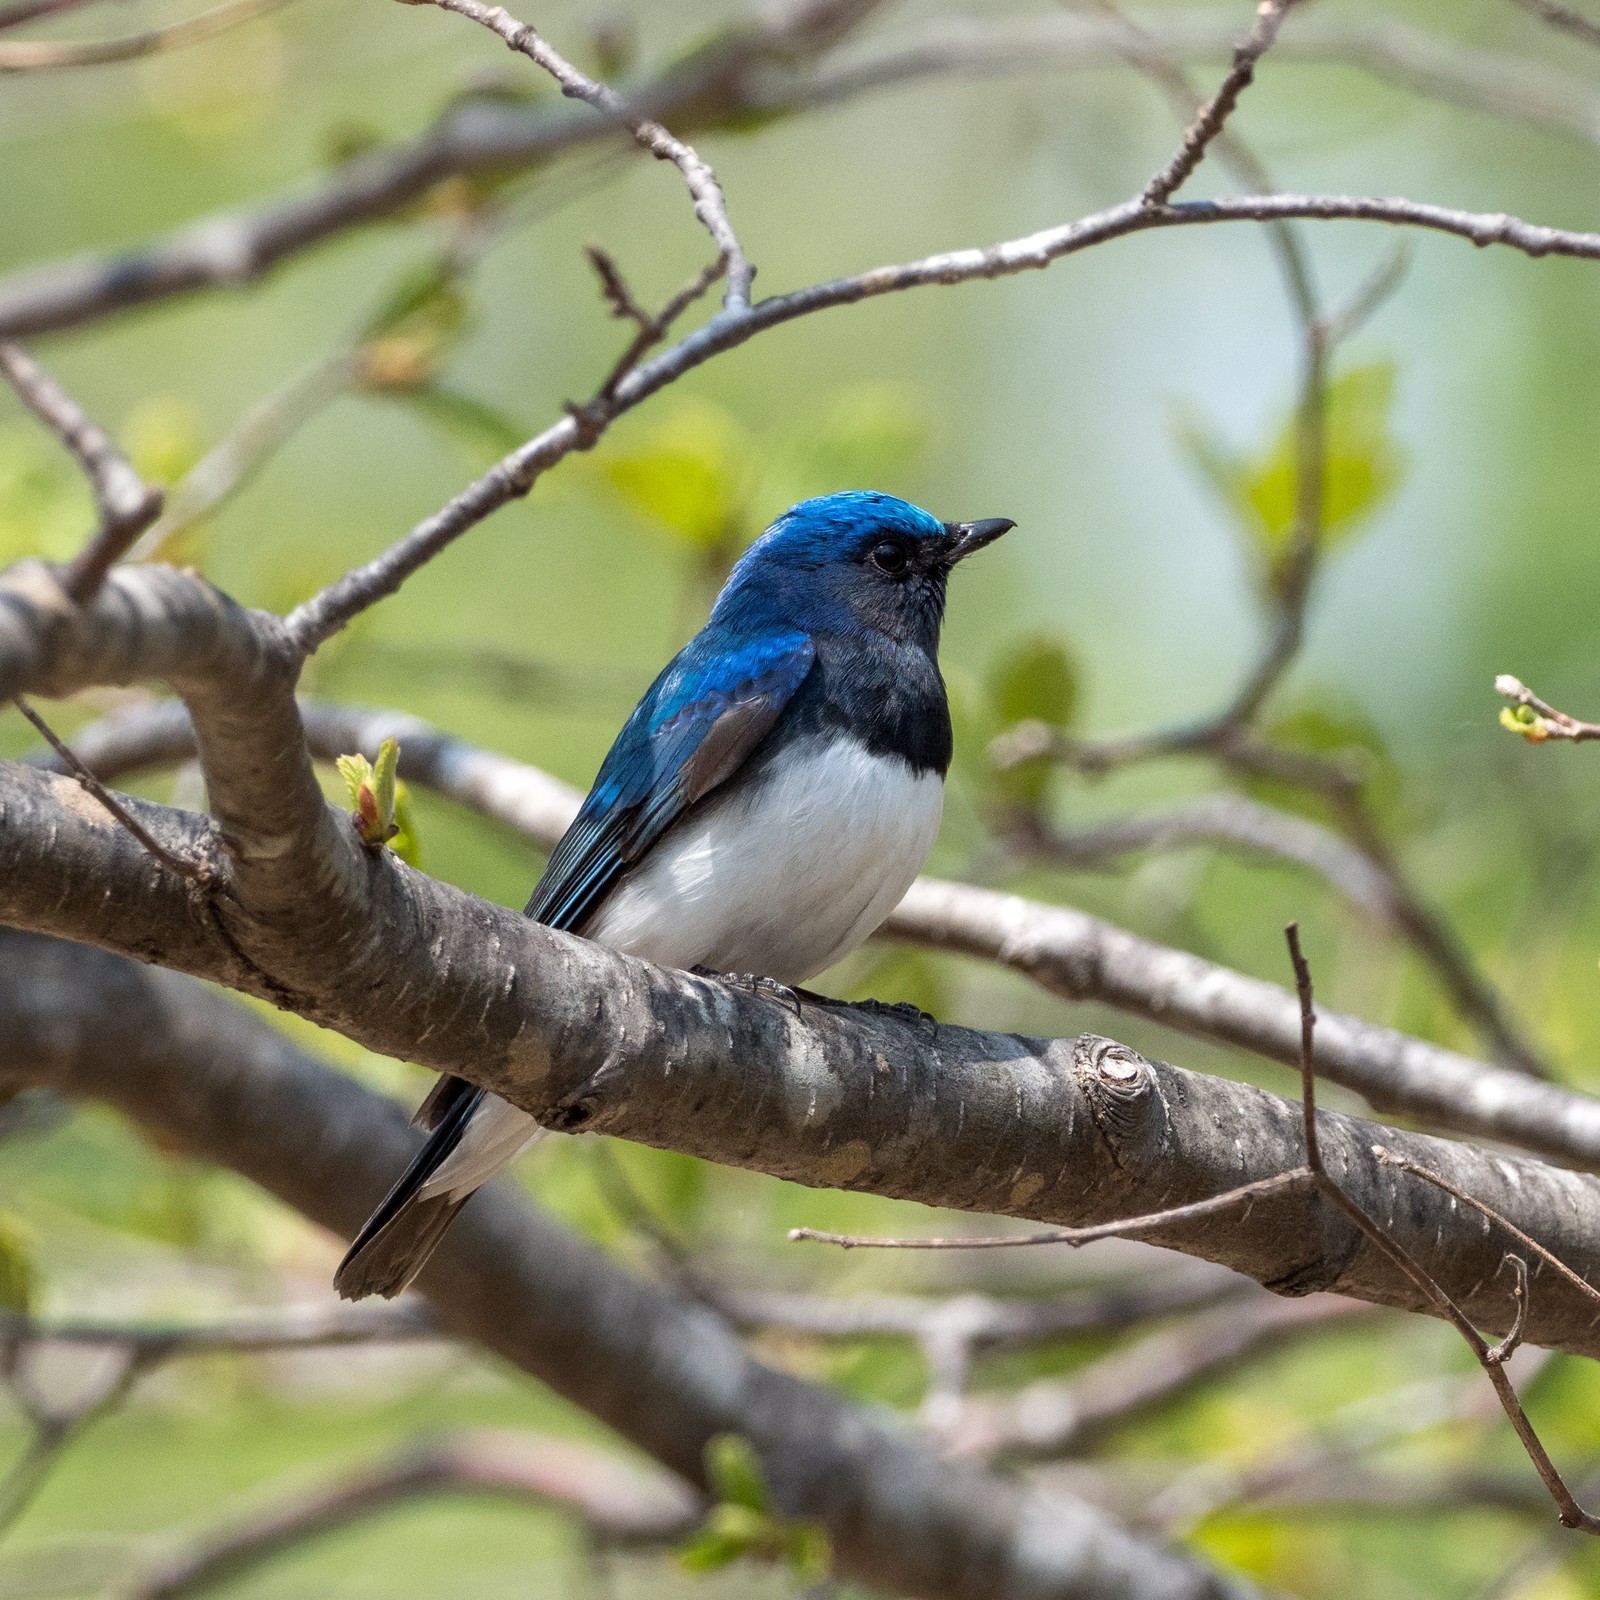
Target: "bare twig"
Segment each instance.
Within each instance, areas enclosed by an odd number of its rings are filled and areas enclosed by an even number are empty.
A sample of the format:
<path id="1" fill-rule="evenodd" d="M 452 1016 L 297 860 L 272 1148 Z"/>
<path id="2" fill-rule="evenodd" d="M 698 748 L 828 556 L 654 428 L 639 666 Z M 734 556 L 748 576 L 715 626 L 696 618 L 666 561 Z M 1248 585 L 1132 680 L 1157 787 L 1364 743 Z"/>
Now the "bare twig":
<path id="1" fill-rule="evenodd" d="M 157 860 L 169 869 L 196 883 L 209 881 L 203 868 L 170 852 L 145 829 L 77 757 L 69 747 L 22 696 L 13 699 L 17 709 L 54 750 L 72 777 L 125 829 Z"/>
<path id="2" fill-rule="evenodd" d="M 658 312 L 650 313 L 634 297 L 613 258 L 597 245 L 589 244 L 584 250 L 600 281 L 602 293 L 615 318 L 633 322 L 637 332 L 602 381 L 588 408 L 577 408 L 580 415 L 591 409 L 603 417 L 603 408 L 613 399 L 618 384 L 639 362 L 648 351 L 663 340 L 680 315 L 699 299 L 726 272 L 727 258 L 720 254 L 696 273 L 666 301 Z"/>
<path id="3" fill-rule="evenodd" d="M 1381 1146 L 1374 1146 L 1374 1153 L 1385 1163 L 1431 1184 L 1473 1209 L 1510 1235 L 1516 1242 L 1541 1259 L 1600 1307 L 1600 1291 L 1570 1267 L 1549 1249 L 1484 1202 L 1423 1165 Z M 1525 1269 L 1527 1264 L 1519 1258 L 1512 1257 Z"/>
<path id="4" fill-rule="evenodd" d="M 1159 228 L 1293 219 L 1370 221 L 1447 233 L 1480 245 L 1502 244 L 1535 257 L 1553 254 L 1600 260 L 1600 235 L 1547 228 L 1501 214 L 1476 214 L 1398 198 L 1278 194 L 1267 196 L 1230 196 L 1147 208 L 1137 198 L 1058 228 L 975 249 L 960 250 L 860 273 L 757 302 L 742 312 L 728 311 L 629 373 L 605 406 L 585 408 L 581 419 L 570 413 L 519 448 L 375 559 L 350 571 L 300 607 L 286 620 L 292 641 L 308 654 L 362 611 L 396 591 L 406 579 L 488 515 L 529 492 L 538 478 L 573 451 L 591 447 L 610 422 L 696 367 L 771 328 L 826 309 L 913 288 L 996 278 L 1036 269 L 1109 240 Z"/>
<path id="5" fill-rule="evenodd" d="M 1512 0 L 1512 3 L 1550 27 L 1593 46 L 1600 47 L 1600 23 L 1557 0 Z"/>
<path id="6" fill-rule="evenodd" d="M 0 32 L 4 32 L 44 17 L 79 9 L 85 5 L 96 3 L 96 0 L 15 0 L 15 3 L 0 8 Z"/>
<path id="7" fill-rule="evenodd" d="M 1584 742 L 1600 737 L 1600 724 L 1582 721 L 1550 705 L 1535 694 L 1512 675 L 1502 674 L 1495 679 L 1495 692 L 1513 701 L 1518 711 L 1502 711 L 1502 722 L 1533 744 L 1551 741 Z"/>
<path id="8" fill-rule="evenodd" d="M 842 1234 L 801 1227 L 789 1230 L 789 1240 L 825 1243 L 844 1248 L 943 1250 L 1014 1248 L 1063 1243 L 1075 1248 L 1110 1238 L 1132 1237 L 1184 1223 L 1203 1220 L 1242 1206 L 1247 1210 L 1254 1200 L 1310 1187 L 1309 1169 L 1298 1168 L 1184 1206 L 1082 1228 L 1058 1228 L 1032 1233 L 994 1236 L 894 1237 Z"/>
<path id="9" fill-rule="evenodd" d="M 1392 881 L 1361 852 L 1320 824 L 1241 795 L 1217 792 L 1165 811 L 1122 817 L 1068 831 L 1051 829 L 1031 811 L 1005 820 L 1004 844 L 1028 856 L 1073 870 L 1109 869 L 1129 854 L 1199 845 L 1221 845 L 1249 855 L 1290 863 L 1314 871 L 1354 905 L 1385 922 L 1394 919 L 1394 897 Z"/>
<path id="10" fill-rule="evenodd" d="M 968 1401 L 947 1436 L 951 1448 L 962 1453 L 987 1455 L 1002 1451 L 1040 1458 L 1081 1452 L 1112 1429 L 1225 1374 L 1252 1357 L 1371 1311 L 1329 1295 L 1286 1300 L 1262 1296 L 1205 1312 L 1100 1357 L 1064 1380 L 1042 1379 L 1005 1395 Z"/>
<path id="11" fill-rule="evenodd" d="M 295 1490 L 271 1506 L 240 1517 L 113 1590 L 117 1600 L 175 1600 L 208 1592 L 291 1550 L 418 1497 L 437 1495 L 487 1496 L 525 1504 L 554 1505 L 577 1516 L 591 1536 L 607 1544 L 660 1545 L 689 1532 L 702 1514 L 698 1499 L 679 1478 L 626 1463 L 578 1442 L 483 1428 L 413 1442 L 368 1465 L 336 1475 L 313 1491 Z"/>
<path id="12" fill-rule="evenodd" d="M 144 483 L 111 440 L 27 352 L 16 344 L 0 343 L 0 370 L 26 405 L 76 459 L 89 482 L 101 517 L 98 533 L 65 570 L 63 584 L 70 596 L 80 603 L 93 594 L 108 570 L 161 511 L 162 490 Z"/>
<path id="13" fill-rule="evenodd" d="M 1515 1317 L 1506 1339 L 1491 1347 L 1456 1303 L 1421 1264 L 1345 1193 L 1323 1164 L 1318 1138 L 1315 1099 L 1314 1032 L 1316 1023 L 1311 973 L 1300 946 L 1297 925 L 1291 924 L 1285 929 L 1302 1016 L 1302 1106 L 1307 1168 L 1318 1191 L 1338 1207 L 1382 1254 L 1406 1275 L 1433 1308 L 1457 1329 L 1488 1375 L 1506 1415 L 1556 1505 L 1563 1525 L 1600 1536 L 1600 1518 L 1582 1509 L 1554 1465 L 1525 1412 L 1505 1368 L 1506 1358 L 1520 1339 L 1527 1308 L 1527 1263 L 1520 1262 L 1514 1291 Z M 1597 1293 L 1579 1278 L 1587 1294 Z"/>
<path id="14" fill-rule="evenodd" d="M 1255 23 L 1246 39 L 1236 47 L 1232 68 L 1212 98 L 1201 108 L 1170 161 L 1149 181 L 1139 199 L 1148 207 L 1162 207 L 1193 173 L 1205 156 L 1207 147 L 1222 132 L 1242 93 L 1253 81 L 1256 64 L 1275 41 L 1283 20 L 1295 0 L 1259 0 Z"/>
<path id="15" fill-rule="evenodd" d="M 102 40 L 80 41 L 49 40 L 0 41 L 0 75 L 64 70 L 121 62 L 189 47 L 280 9 L 288 0 L 224 0 L 218 5 L 194 17 L 130 35 Z"/>
<path id="16" fill-rule="evenodd" d="M 443 1338 L 431 1312 L 422 1301 L 404 1300 L 397 1303 L 291 1307 L 265 1314 L 238 1315 L 207 1323 L 147 1323 L 78 1318 L 42 1318 L 0 1313 L 0 1349 L 13 1350 L 32 1345 L 64 1344 L 137 1350 L 161 1359 L 212 1353 L 250 1353 Z"/>
<path id="17" fill-rule="evenodd" d="M 54 1406 L 24 1377 L 17 1346 L 0 1342 L 0 1379 L 15 1399 L 29 1426 L 29 1435 L 22 1452 L 0 1483 L 0 1540 L 13 1530 L 71 1444 L 91 1425 L 118 1407 L 141 1376 L 162 1358 L 157 1354 L 128 1346 L 117 1350 L 106 1374 L 67 1406 Z"/>
<path id="18" fill-rule="evenodd" d="M 726 203 L 715 173 L 690 145 L 675 137 L 661 123 L 631 115 L 624 99 L 612 89 L 582 73 L 554 49 L 534 28 L 513 18 L 503 7 L 483 5 L 480 0 L 433 0 L 436 4 L 494 31 L 512 50 L 522 53 L 551 75 L 567 97 L 577 99 L 622 122 L 645 150 L 677 167 L 694 203 L 695 214 L 714 242 L 727 274 L 728 284 L 724 304 L 729 312 L 748 308 L 754 268 L 749 264 L 728 219 Z"/>

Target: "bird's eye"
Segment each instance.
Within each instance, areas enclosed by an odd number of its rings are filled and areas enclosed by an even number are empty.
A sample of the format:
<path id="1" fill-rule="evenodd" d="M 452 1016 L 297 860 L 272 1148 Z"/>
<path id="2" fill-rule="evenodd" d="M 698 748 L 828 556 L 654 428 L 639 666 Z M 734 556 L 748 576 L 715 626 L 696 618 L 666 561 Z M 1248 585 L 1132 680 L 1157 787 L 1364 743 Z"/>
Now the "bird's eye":
<path id="1" fill-rule="evenodd" d="M 907 571 L 909 564 L 909 555 L 904 545 L 896 541 L 888 540 L 875 545 L 870 554 L 871 562 L 881 571 L 890 576 L 901 576 Z"/>

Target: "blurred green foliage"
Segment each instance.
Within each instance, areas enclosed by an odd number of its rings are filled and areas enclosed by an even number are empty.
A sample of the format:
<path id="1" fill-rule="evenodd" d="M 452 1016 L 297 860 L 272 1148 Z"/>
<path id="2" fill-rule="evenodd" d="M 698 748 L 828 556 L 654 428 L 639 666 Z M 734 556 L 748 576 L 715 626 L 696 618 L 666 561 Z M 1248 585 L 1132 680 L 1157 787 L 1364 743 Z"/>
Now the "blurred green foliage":
<path id="1" fill-rule="evenodd" d="M 666 392 L 428 568 L 311 664 L 317 691 L 407 711 L 585 784 L 638 693 L 701 616 L 731 562 L 784 505 L 838 487 L 883 487 L 951 516 L 1013 515 L 1019 530 L 959 573 L 943 652 L 958 746 L 935 869 L 1069 902 L 1280 982 L 1282 922 L 1300 918 L 1329 1005 L 1472 1048 L 1426 971 L 1303 872 L 1189 852 L 1073 876 L 995 856 L 985 825 L 1019 803 L 1070 826 L 1197 793 L 1215 776 L 1192 762 L 1070 782 L 1035 764 L 996 775 L 984 750 L 1005 728 L 1036 720 L 1080 738 L 1174 724 L 1222 705 L 1258 649 L 1295 519 L 1297 342 L 1252 232 L 1218 227 L 1117 244 L 1016 280 L 886 298 L 773 331 Z M 1598 709 L 1600 283 L 1591 264 L 1528 261 L 1425 239 L 1397 296 L 1336 361 L 1326 397 L 1325 541 L 1305 660 L 1267 709 L 1265 732 L 1289 748 L 1349 761 L 1417 879 L 1581 1087 L 1600 1088 L 1600 796 L 1587 751 L 1532 750 L 1496 730 L 1492 673 L 1509 669 L 1575 712 Z M 592 391 L 627 336 L 599 302 L 579 245 L 599 239 L 654 305 L 704 260 L 705 243 L 669 167 L 591 151 L 546 171 L 441 186 L 407 217 L 286 265 L 250 292 L 198 296 L 41 344 L 41 353 L 156 481 L 175 483 L 262 399 L 341 348 L 359 352 L 356 377 L 239 492 L 166 554 L 198 565 L 243 602 L 284 610 L 439 507 L 482 465 Z M 459 18 L 332 3 L 289 9 L 186 54 L 50 80 L 9 78 L 0 108 L 0 263 L 15 269 L 315 184 L 329 163 L 417 129 L 443 108 L 549 93 Z M 1175 135 L 1159 105 L 1122 78 L 1033 74 L 1001 82 L 942 81 L 705 140 L 767 288 L 1027 231 L 1136 193 Z M 190 1363 L 158 1375 L 80 1442 L 0 1553 L 0 1597 L 93 1593 L 167 1540 L 428 1429 L 484 1422 L 601 1436 L 594 1423 L 466 1351 Z M 0 1127 L 0 1307 L 124 1317 L 194 1317 L 324 1297 L 338 1245 L 240 1180 L 161 1147 L 101 1108 Z M 641 1271 L 655 1262 L 641 1216 L 735 1281 L 863 1291 L 1026 1293 L 1149 1266 L 1151 1256 L 913 1261 L 790 1249 L 787 1227 L 930 1234 L 972 1224 L 872 1196 L 810 1190 L 629 1146 L 572 1140 L 547 1143 L 520 1171 L 544 1205 Z M 1576 141 L 1435 106 L 1344 69 L 1268 61 L 1240 114 L 1287 186 L 1398 193 L 1569 222 L 1600 158 Z M 1399 1319 L 1313 1340 L 1235 1373 L 1107 1441 L 1095 1464 L 1201 1476 L 1413 1406 L 1418 1377 L 1467 1372 L 1448 1331 Z M 1537 1530 L 1509 1513 L 1276 1513 L 1223 1508 L 1191 1531 L 1201 1549 L 1309 1600 L 1468 1600 Z M 566 1596 L 593 1580 L 580 1539 L 554 1516 L 446 1500 L 316 1544 L 232 1587 L 239 1597 Z M 832 992 L 914 1003 L 943 1020 L 1058 1035 L 1087 1028 L 1293 1094 L 1290 1075 L 944 957 L 873 948 L 819 982 Z M 785 1546 L 759 1490 L 719 1478 L 727 1567 L 692 1577 L 656 1556 L 613 1560 L 618 1595 L 792 1596 L 826 1552 Z M 26 416 L 0 417 L 0 561 L 72 553 L 94 516 L 67 456 Z M 585 61 L 656 63 L 714 43 L 732 10 L 675 0 L 628 13 L 564 0 L 537 23 Z M 427 839 L 427 871 L 520 906 L 541 864 L 526 841 L 397 785 L 392 820 Z M 914 1410 L 928 1380 L 922 1354 L 906 1340 L 767 1336 L 763 1356 L 878 1405 Z M 1533 1389 L 1532 1408 L 1559 1459 L 1584 1471 L 1600 1448 L 1594 1368 L 1558 1358 Z M 1405 18 L 1489 50 L 1557 59 L 1528 18 L 1504 5 L 1415 0 Z M 1449 1424 L 1378 1453 L 1403 1471 L 1452 1461 L 1527 1472 L 1505 1433 Z M 1120 1341 L 1071 1338 L 980 1358 L 973 1381 L 990 1390 L 1075 1370 Z M 289 1032 L 365 1082 L 414 1104 L 428 1077 L 287 1018 Z M 1363 281 L 1378 246 L 1368 231 L 1304 229 L 1329 289 Z M 1514 1600 L 1600 1594 L 1600 1559 L 1581 1547 Z M 439 265 L 500 207 L 503 230 L 470 266 Z M 913 0 L 884 30 L 939 24 L 951 8 Z M 67 731 L 119 697 L 48 708 Z M 51 27 L 92 37 L 112 21 L 92 8 Z M 0 1463 L 22 1447 L 21 1423 L 0 1411 Z M 1256 785 L 1259 798 L 1322 814 L 1284 785 Z M 0 750 L 32 743 L 15 717 L 0 721 Z M 1172 437 L 1171 394 L 1203 395 Z M 197 803 L 170 774 L 140 790 Z"/>
<path id="2" fill-rule="evenodd" d="M 1329 550 L 1354 535 L 1399 487 L 1405 458 L 1391 431 L 1396 369 L 1391 361 L 1350 366 L 1326 382 L 1321 401 L 1322 464 L 1320 544 Z M 1261 563 L 1267 592 L 1281 592 L 1287 559 L 1299 519 L 1304 406 L 1283 419 L 1254 454 L 1232 452 L 1197 414 L 1187 418 L 1179 425 L 1178 438 L 1196 467 L 1234 517 Z"/>

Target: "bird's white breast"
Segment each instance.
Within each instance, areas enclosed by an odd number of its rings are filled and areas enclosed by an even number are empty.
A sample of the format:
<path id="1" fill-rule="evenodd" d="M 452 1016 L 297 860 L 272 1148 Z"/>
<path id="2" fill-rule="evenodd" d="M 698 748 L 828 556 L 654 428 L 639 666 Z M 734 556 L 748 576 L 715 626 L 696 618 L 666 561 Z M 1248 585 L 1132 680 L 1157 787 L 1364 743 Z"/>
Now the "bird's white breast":
<path id="1" fill-rule="evenodd" d="M 800 984 L 859 946 L 902 899 L 932 848 L 942 816 L 943 784 L 937 773 L 917 774 L 901 758 L 877 756 L 847 736 L 824 743 L 820 738 L 775 761 L 753 783 L 737 784 L 667 832 L 642 863 L 608 898 L 587 934 L 599 942 L 662 965 L 765 975 L 786 983 Z M 471 1192 L 543 1131 L 528 1114 L 491 1094 L 476 1112 L 457 1146 L 423 1186 L 421 1195 Z"/>
<path id="2" fill-rule="evenodd" d="M 588 933 L 598 941 L 659 964 L 764 974 L 785 983 L 802 983 L 861 944 L 904 896 L 932 848 L 942 815 L 943 783 L 937 773 L 917 773 L 900 757 L 875 755 L 853 737 L 819 737 L 769 764 L 759 780 L 738 784 L 668 831 L 643 862 L 609 897 Z"/>

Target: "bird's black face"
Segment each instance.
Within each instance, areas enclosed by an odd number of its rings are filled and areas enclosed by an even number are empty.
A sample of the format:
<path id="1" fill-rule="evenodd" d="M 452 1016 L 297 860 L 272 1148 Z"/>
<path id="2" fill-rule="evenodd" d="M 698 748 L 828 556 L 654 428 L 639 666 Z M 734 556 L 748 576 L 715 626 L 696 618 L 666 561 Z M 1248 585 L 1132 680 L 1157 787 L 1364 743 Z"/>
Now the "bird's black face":
<path id="1" fill-rule="evenodd" d="M 932 653 L 937 647 L 949 573 L 958 562 L 1016 526 L 1010 519 L 996 518 L 967 523 L 911 524 L 892 521 L 863 531 L 852 553 L 851 570 L 843 587 L 846 602 L 859 622 L 900 641 L 920 643 Z"/>

